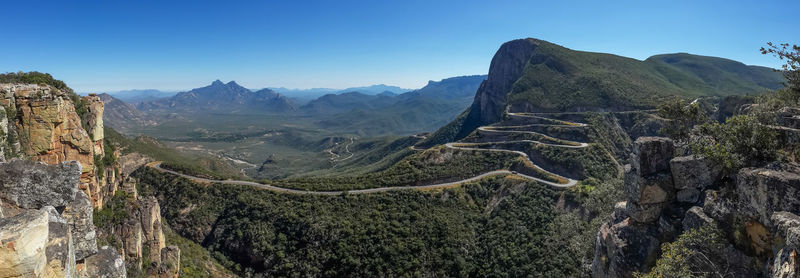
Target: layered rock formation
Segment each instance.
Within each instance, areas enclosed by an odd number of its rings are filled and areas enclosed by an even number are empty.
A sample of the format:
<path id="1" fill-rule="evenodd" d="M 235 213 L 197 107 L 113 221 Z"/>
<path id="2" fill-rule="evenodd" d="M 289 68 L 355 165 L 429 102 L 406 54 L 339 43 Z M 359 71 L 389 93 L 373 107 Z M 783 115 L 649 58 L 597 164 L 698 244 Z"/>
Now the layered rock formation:
<path id="1" fill-rule="evenodd" d="M 119 150 L 105 146 L 103 121 L 104 105 L 99 97 L 92 95 L 79 99 L 80 103 L 76 105 L 72 101 L 77 97 L 45 85 L 19 84 L 0 84 L 0 193 L 0 277 L 125 277 L 128 269 L 142 269 L 142 261 L 152 262 L 143 267 L 151 277 L 177 277 L 180 269 L 180 250 L 174 246 L 167 246 L 162 231 L 159 204 L 153 199 L 137 200 L 135 179 L 124 179 L 135 169 L 148 161 L 147 157 L 133 156 L 120 160 Z M 129 203 L 125 229 L 98 229 L 94 224 L 95 210 L 101 210 L 120 190 L 132 197 L 133 203 Z M 109 235 L 123 239 L 117 247 L 97 246 L 98 235 Z"/>
<path id="2" fill-rule="evenodd" d="M 14 110 L 14 115 L 5 116 L 7 123 L 3 129 L 4 141 L 14 140 L 13 144 L 20 144 L 17 151 L 21 157 L 50 164 L 57 164 L 64 161 L 78 161 L 82 166 L 82 171 L 80 187 L 89 198 L 93 206 L 100 207 L 107 195 L 102 193 L 108 181 L 97 177 L 98 170 L 94 158 L 104 156 L 103 139 L 103 102 L 96 96 L 88 96 L 83 99 L 86 111 L 84 120 L 79 116 L 72 101 L 67 93 L 46 85 L 24 84 L 0 84 L 0 103 L 8 110 Z M 106 168 L 99 171 L 110 172 Z"/>

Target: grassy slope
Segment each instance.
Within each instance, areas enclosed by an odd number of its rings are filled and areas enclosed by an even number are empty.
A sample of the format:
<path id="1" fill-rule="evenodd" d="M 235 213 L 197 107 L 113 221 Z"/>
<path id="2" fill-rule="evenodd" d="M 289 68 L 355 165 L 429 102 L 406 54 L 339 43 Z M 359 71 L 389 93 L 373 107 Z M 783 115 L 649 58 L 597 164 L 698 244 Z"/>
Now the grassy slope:
<path id="1" fill-rule="evenodd" d="M 131 153 L 136 152 L 150 157 L 156 160 L 164 161 L 164 166 L 187 173 L 202 176 L 225 178 L 242 178 L 240 172 L 232 167 L 226 162 L 216 158 L 205 156 L 200 156 L 190 155 L 164 146 L 152 138 L 142 137 L 130 139 L 110 128 L 106 127 L 104 131 L 106 139 L 119 147 L 123 153 Z"/>
<path id="2" fill-rule="evenodd" d="M 608 54 L 576 51 L 542 41 L 537 41 L 539 45 L 525 69 L 523 76 L 514 84 L 509 95 L 509 103 L 513 104 L 526 102 L 544 111 L 563 111 L 579 109 L 603 109 L 616 110 L 652 107 L 662 98 L 675 95 L 689 98 L 712 95 L 721 96 L 759 93 L 767 89 L 777 88 L 782 80 L 781 74 L 762 67 L 751 67 L 732 60 L 686 54 L 671 54 L 654 56 L 644 61 Z"/>

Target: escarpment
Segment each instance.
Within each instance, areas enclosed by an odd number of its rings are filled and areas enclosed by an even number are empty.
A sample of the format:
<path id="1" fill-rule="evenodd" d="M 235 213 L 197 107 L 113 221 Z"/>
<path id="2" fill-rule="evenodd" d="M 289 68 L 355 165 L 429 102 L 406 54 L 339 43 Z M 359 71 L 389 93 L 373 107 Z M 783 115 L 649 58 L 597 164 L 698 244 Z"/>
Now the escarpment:
<path id="1" fill-rule="evenodd" d="M 43 162 L 47 164 L 55 164 L 65 161 L 79 161 L 82 167 L 80 187 L 95 207 L 101 207 L 104 199 L 108 198 L 110 192 L 104 187 L 117 182 L 113 165 L 97 165 L 105 157 L 103 141 L 103 104 L 97 96 L 91 95 L 78 100 L 78 104 L 73 103 L 68 93 L 46 85 L 24 84 L 0 84 L 0 102 L 7 112 L 4 118 L 9 123 L 3 129 L 6 135 L 7 149 L 5 156 L 15 157 Z"/>
<path id="2" fill-rule="evenodd" d="M 154 277 L 177 277 L 180 272 L 180 249 L 176 246 L 167 246 L 163 232 L 159 205 L 154 198 L 141 199 L 136 192 L 136 181 L 126 176 L 148 159 L 137 154 L 121 157 L 120 150 L 105 138 L 103 121 L 104 103 L 95 95 L 81 97 L 48 85 L 24 84 L 0 84 L 0 183 L 0 277 L 124 277 L 128 275 Z M 119 226 L 113 221 L 122 221 Z"/>

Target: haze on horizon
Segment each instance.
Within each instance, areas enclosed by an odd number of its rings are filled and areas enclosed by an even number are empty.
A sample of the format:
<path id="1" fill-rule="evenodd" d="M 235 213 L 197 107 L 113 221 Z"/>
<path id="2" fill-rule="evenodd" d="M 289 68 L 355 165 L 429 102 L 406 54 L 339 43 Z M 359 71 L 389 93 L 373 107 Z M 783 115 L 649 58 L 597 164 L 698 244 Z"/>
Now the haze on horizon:
<path id="1" fill-rule="evenodd" d="M 209 1 L 163 2 L 159 1 L 123 2 L 14 1 L 6 4 L 0 15 L 15 27 L 0 30 L 5 43 L 0 45 L 0 72 L 37 71 L 50 73 L 80 92 L 94 91 L 99 92 L 133 89 L 185 90 L 208 85 L 212 80 L 234 81 L 248 88 L 280 87 L 293 88 L 342 88 L 381 84 L 410 88 L 422 88 L 428 81 L 463 75 L 486 74 L 492 57 L 501 43 L 517 38 L 534 37 L 578 50 L 610 53 L 640 60 L 656 54 L 680 52 L 728 58 L 752 65 L 778 67 L 780 61 L 757 51 L 768 42 L 797 42 L 800 37 L 792 12 L 800 8 L 800 3 L 791 1 L 762 3 L 746 1 L 675 1 L 662 3 L 577 1 L 554 3 L 542 1 L 461 1 L 453 2 L 409 1 L 394 3 L 351 1 L 294 3 L 279 1 L 268 3 L 259 1 L 228 3 Z"/>

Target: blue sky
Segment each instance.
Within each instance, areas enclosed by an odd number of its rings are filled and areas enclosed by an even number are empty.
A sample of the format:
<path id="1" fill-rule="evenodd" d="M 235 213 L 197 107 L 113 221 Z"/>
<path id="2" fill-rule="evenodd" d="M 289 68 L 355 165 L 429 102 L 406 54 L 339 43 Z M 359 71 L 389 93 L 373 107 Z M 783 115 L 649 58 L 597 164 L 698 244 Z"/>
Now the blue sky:
<path id="1" fill-rule="evenodd" d="M 216 79 L 231 80 L 250 88 L 283 86 L 293 88 L 327 87 L 340 88 L 381 83 L 410 88 L 421 87 L 429 81 L 455 76 L 486 73 L 493 54 L 503 42 L 517 38 L 534 37 L 579 50 L 610 53 L 640 59 L 656 54 L 682 52 L 730 58 L 749 64 L 777 67 L 780 63 L 775 58 L 760 54 L 757 50 L 768 41 L 800 43 L 800 26 L 796 11 L 800 10 L 800 1 L 503 1 L 410 1 L 51 1 L 7 1 L 0 10 L 3 25 L 0 29 L 0 72 L 37 70 L 50 73 L 80 92 L 151 88 L 177 90 L 203 86 Z"/>

